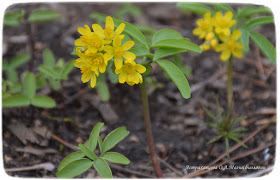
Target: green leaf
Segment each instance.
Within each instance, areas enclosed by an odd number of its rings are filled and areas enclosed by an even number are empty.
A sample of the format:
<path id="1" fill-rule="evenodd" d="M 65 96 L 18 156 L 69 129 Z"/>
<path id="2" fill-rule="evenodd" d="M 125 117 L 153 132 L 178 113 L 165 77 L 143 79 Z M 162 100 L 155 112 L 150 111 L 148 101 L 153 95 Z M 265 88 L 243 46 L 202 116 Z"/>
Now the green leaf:
<path id="1" fill-rule="evenodd" d="M 101 154 L 103 154 L 103 143 L 99 135 L 98 139 L 98 143 Z"/>
<path id="2" fill-rule="evenodd" d="M 43 65 L 40 65 L 38 68 L 39 71 L 45 75 L 50 78 L 56 79 L 60 79 L 60 75 L 53 69 Z"/>
<path id="3" fill-rule="evenodd" d="M 42 108 L 54 108 L 56 106 L 56 102 L 51 98 L 47 96 L 41 95 L 40 96 L 36 96 L 31 99 L 31 104 L 34 106 Z"/>
<path id="4" fill-rule="evenodd" d="M 274 20 L 273 16 L 262 16 L 264 17 L 259 17 L 252 19 L 248 20 L 247 22 L 243 27 L 243 28 L 248 30 L 250 31 L 257 27 L 258 26 L 264 25 L 266 24 L 273 23 L 274 21 Z"/>
<path id="5" fill-rule="evenodd" d="M 227 11 L 231 11 L 232 12 L 234 17 L 236 16 L 235 13 L 235 12 L 229 5 L 222 3 L 211 3 L 215 9 L 215 11 L 223 11 L 225 14 Z"/>
<path id="6" fill-rule="evenodd" d="M 96 160 L 97 158 L 97 157 L 94 153 L 93 151 L 92 151 L 88 148 L 82 144 L 79 144 L 78 146 L 81 151 L 89 158 L 92 160 Z"/>
<path id="7" fill-rule="evenodd" d="M 60 81 L 59 80 L 51 79 L 49 81 L 50 85 L 53 90 L 58 91 L 59 90 L 61 86 L 60 85 Z"/>
<path id="8" fill-rule="evenodd" d="M 59 58 L 57 61 L 56 65 L 54 66 L 57 67 L 58 69 L 62 69 L 65 65 L 64 59 L 63 58 Z M 71 60 L 70 59 L 70 61 L 71 61 Z"/>
<path id="9" fill-rule="evenodd" d="M 2 90 L 2 103 L 3 101 L 3 100 L 11 96 L 11 94 Z"/>
<path id="10" fill-rule="evenodd" d="M 49 49 L 45 49 L 43 52 L 43 61 L 45 66 L 49 68 L 54 68 L 55 64 L 55 59 L 53 54 L 51 50 Z"/>
<path id="11" fill-rule="evenodd" d="M 12 69 L 10 68 L 6 71 L 7 75 L 7 79 L 11 82 L 16 82 L 20 79 L 18 79 L 17 71 L 16 73 L 15 69 Z"/>
<path id="12" fill-rule="evenodd" d="M 219 140 L 220 140 L 220 138 L 224 135 L 220 135 L 216 136 L 213 138 L 208 142 L 206 143 L 209 144 L 214 143 L 215 142 Z"/>
<path id="13" fill-rule="evenodd" d="M 151 63 L 146 63 L 142 65 L 146 67 L 146 71 L 141 75 L 144 77 L 148 76 L 152 71 L 153 69 L 151 65 L 149 64 Z"/>
<path id="14" fill-rule="evenodd" d="M 67 80 L 67 78 L 69 74 L 73 69 L 74 68 L 74 64 L 75 60 L 70 60 L 65 66 L 63 70 L 62 69 L 62 74 L 61 74 L 63 79 Z"/>
<path id="15" fill-rule="evenodd" d="M 182 35 L 178 32 L 174 30 L 168 29 L 163 29 L 158 31 L 153 35 L 152 40 L 152 45 L 153 45 L 162 40 L 169 39 L 184 39 Z"/>
<path id="16" fill-rule="evenodd" d="M 248 52 L 249 50 L 249 35 L 250 35 L 249 31 L 246 30 L 241 28 L 242 29 L 240 29 L 242 33 L 241 38 L 241 42 L 244 48 L 244 52 Z"/>
<path id="17" fill-rule="evenodd" d="M 137 58 L 138 57 L 142 57 L 146 56 L 150 54 L 149 49 L 145 46 L 138 46 L 140 47 L 131 48 L 129 51 L 135 54 Z"/>
<path id="18" fill-rule="evenodd" d="M 90 144 L 90 148 L 88 148 L 92 151 L 94 151 L 96 149 L 97 143 L 97 142 L 100 132 L 101 129 L 104 125 L 105 124 L 100 122 L 96 124 L 91 132 L 89 140 Z"/>
<path id="19" fill-rule="evenodd" d="M 91 13 L 90 16 L 90 18 L 94 19 L 97 23 L 98 24 L 103 24 L 105 21 L 106 15 L 105 14 L 97 13 Z"/>
<path id="20" fill-rule="evenodd" d="M 92 161 L 88 159 L 82 158 L 77 160 L 70 162 L 72 163 L 67 164 L 66 166 L 56 173 L 56 176 L 59 178 L 72 178 L 77 176 L 87 171 L 92 165 Z"/>
<path id="21" fill-rule="evenodd" d="M 99 158 L 93 162 L 93 165 L 96 170 L 101 177 L 104 178 L 111 178 L 113 177 L 112 174 L 110 167 L 108 165 L 105 160 L 104 160 L 100 158 Z"/>
<path id="22" fill-rule="evenodd" d="M 207 115 L 209 117 L 217 124 L 219 123 L 217 119 L 208 109 L 203 106 L 202 107 L 204 111 Z"/>
<path id="23" fill-rule="evenodd" d="M 126 127 L 120 127 L 116 129 L 115 130 L 108 134 L 104 140 L 103 145 L 103 152 L 106 152 L 111 149 L 117 144 L 125 138 L 130 132 L 126 130 Z"/>
<path id="24" fill-rule="evenodd" d="M 225 140 L 226 152 L 229 157 L 229 153 L 228 155 L 230 147 L 229 145 L 229 141 L 228 137 L 225 137 Z"/>
<path id="25" fill-rule="evenodd" d="M 130 160 L 121 154 L 114 152 L 108 152 L 104 154 L 101 158 L 110 162 L 113 163 L 126 165 L 130 163 Z"/>
<path id="26" fill-rule="evenodd" d="M 61 14 L 55 11 L 51 10 L 37 10 L 33 11 L 30 15 L 28 19 L 29 22 L 42 23 L 56 20 L 60 18 L 61 16 Z"/>
<path id="27" fill-rule="evenodd" d="M 184 74 L 180 71 L 178 67 L 171 62 L 166 60 L 162 60 L 160 61 L 156 61 L 156 62 L 169 76 L 176 85 L 184 98 L 186 99 L 190 98 L 191 93 L 190 90 L 189 84 Z"/>
<path id="28" fill-rule="evenodd" d="M 177 54 L 183 53 L 187 51 L 187 50 L 178 49 L 174 48 L 158 48 L 155 52 L 154 54 L 153 61 L 169 56 L 171 56 Z"/>
<path id="29" fill-rule="evenodd" d="M 238 143 L 245 148 L 248 148 L 248 146 L 246 145 L 241 141 L 233 135 L 229 133 L 228 136 L 228 137 Z"/>
<path id="30" fill-rule="evenodd" d="M 151 48 L 153 48 L 157 47 L 162 48 L 174 48 L 184 50 L 192 51 L 197 53 L 201 53 L 202 52 L 201 48 L 197 45 L 187 40 L 181 39 L 167 39 L 156 42 L 153 46 L 152 44 Z"/>
<path id="31" fill-rule="evenodd" d="M 37 89 L 39 89 L 45 86 L 47 83 L 45 76 L 42 74 L 38 74 L 36 77 L 36 85 Z"/>
<path id="32" fill-rule="evenodd" d="M 113 17 L 114 24 L 118 26 L 122 23 L 126 24 L 125 25 L 124 31 L 122 32 L 126 33 L 139 42 L 147 47 L 148 47 L 148 45 L 147 41 L 145 37 L 139 29 L 138 29 L 133 25 L 129 23 L 118 20 L 114 18 Z"/>
<path id="33" fill-rule="evenodd" d="M 22 89 L 22 84 L 19 82 L 13 82 L 12 86 L 10 87 L 9 92 L 13 94 L 20 93 Z"/>
<path id="34" fill-rule="evenodd" d="M 179 7 L 179 9 L 183 12 L 191 12 L 201 15 L 203 15 L 208 12 L 213 12 L 213 10 L 209 7 L 201 3 L 197 3 L 185 2 L 179 2 L 178 4 L 177 2 L 177 7 Z"/>
<path id="35" fill-rule="evenodd" d="M 36 92 L 36 83 L 34 74 L 30 72 L 28 72 L 25 77 L 24 80 L 23 89 L 25 94 L 30 98 L 34 97 Z"/>
<path id="36" fill-rule="evenodd" d="M 24 95 L 18 94 L 19 95 L 14 95 L 10 96 L 7 98 L 2 100 L 2 107 L 5 108 L 11 108 L 20 107 L 29 106 L 30 104 L 29 98 L 28 97 Z"/>
<path id="37" fill-rule="evenodd" d="M 64 168 L 64 167 L 70 163 L 79 159 L 83 158 L 85 155 L 83 152 L 79 151 L 72 153 L 63 159 L 60 163 L 57 169 L 59 171 Z"/>
<path id="38" fill-rule="evenodd" d="M 17 11 L 5 13 L 4 18 L 4 26 L 16 27 L 17 26 L 20 24 L 24 14 L 24 11 L 22 10 L 17 10 Z"/>
<path id="39" fill-rule="evenodd" d="M 142 24 L 135 24 L 133 25 L 143 33 L 146 34 L 154 34 L 156 31 L 156 29 L 150 26 Z"/>
<path id="40" fill-rule="evenodd" d="M 240 7 L 238 10 L 238 15 L 237 13 L 238 20 L 243 19 L 241 18 L 246 18 L 256 14 L 260 15 L 261 14 L 271 14 L 271 10 L 269 8 L 262 6 L 261 7 L 255 6 L 243 6 L 245 7 Z"/>
<path id="41" fill-rule="evenodd" d="M 270 42 L 270 41 L 260 34 L 255 32 L 251 32 L 250 35 L 250 37 L 254 42 L 260 49 L 265 56 L 274 64 L 276 63 L 276 51 L 274 47 Z"/>
<path id="42" fill-rule="evenodd" d="M 19 67 L 30 60 L 30 55 L 27 53 L 19 55 L 18 55 L 14 57 L 11 61 L 9 65 L 9 68 L 13 68 L 14 69 Z"/>
<path id="43" fill-rule="evenodd" d="M 109 101 L 110 97 L 110 92 L 107 84 L 104 80 L 100 78 L 99 80 L 98 78 L 98 81 L 96 85 L 96 89 L 102 101 L 107 102 L 105 101 Z"/>

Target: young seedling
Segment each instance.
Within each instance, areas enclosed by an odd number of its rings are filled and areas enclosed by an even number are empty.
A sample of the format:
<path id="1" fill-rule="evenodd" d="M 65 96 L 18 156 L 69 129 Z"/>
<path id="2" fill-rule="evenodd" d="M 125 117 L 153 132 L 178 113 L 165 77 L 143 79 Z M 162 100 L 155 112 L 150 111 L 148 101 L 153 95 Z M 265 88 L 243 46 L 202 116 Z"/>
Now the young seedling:
<path id="1" fill-rule="evenodd" d="M 65 64 L 64 60 L 61 58 L 56 62 L 54 58 L 53 54 L 49 49 L 45 49 L 43 53 L 43 61 L 44 63 L 38 67 L 38 69 L 45 77 L 49 83 L 52 88 L 56 91 L 60 90 L 62 83 L 63 80 L 68 80 L 68 77 L 74 67 L 74 60 L 70 60 L 69 62 Z"/>
<path id="2" fill-rule="evenodd" d="M 201 52 L 201 48 L 195 44 L 191 43 L 189 39 L 185 38 L 177 31 L 169 29 L 165 29 L 155 32 L 149 44 L 143 33 L 132 24 L 107 16 L 106 19 L 106 25 L 104 30 L 99 24 L 93 24 L 92 29 L 87 25 L 78 28 L 78 32 L 81 34 L 80 38 L 75 41 L 75 48 L 72 54 L 76 51 L 79 58 L 75 61 L 74 65 L 80 69 L 82 74 L 81 80 L 84 83 L 90 82 L 91 87 L 94 88 L 97 83 L 97 79 L 108 70 L 117 75 L 119 83 L 123 84 L 126 83 L 131 86 L 138 84 L 140 85 L 142 101 L 144 113 L 144 120 L 146 128 L 147 138 L 150 154 L 156 175 L 159 177 L 163 177 L 161 169 L 159 165 L 154 145 L 151 127 L 151 123 L 149 111 L 148 98 L 146 88 L 146 78 L 153 70 L 151 63 L 155 63 L 165 71 L 178 88 L 184 98 L 187 99 L 190 97 L 190 89 L 189 84 L 185 76 L 179 68 L 175 64 L 168 60 L 164 60 L 164 58 L 189 51 L 199 53 Z M 140 64 L 135 58 L 143 58 Z M 112 68 L 108 68 L 109 62 L 113 62 Z M 136 40 L 138 44 L 135 43 Z"/>
<path id="3" fill-rule="evenodd" d="M 241 137 L 246 135 L 241 133 L 247 130 L 243 127 L 236 127 L 240 120 L 242 120 L 246 118 L 245 116 L 236 117 L 232 117 L 231 110 L 232 110 L 231 105 L 226 113 L 222 113 L 221 108 L 217 99 L 217 116 L 216 116 L 206 108 L 202 106 L 204 111 L 207 115 L 212 121 L 213 122 L 205 122 L 205 124 L 211 128 L 215 129 L 217 136 L 213 137 L 208 143 L 210 144 L 214 144 L 221 139 L 224 139 L 227 154 L 228 152 L 230 147 L 229 145 L 229 141 L 230 139 L 236 142 L 241 144 L 241 145 L 246 148 L 248 147 L 244 144 L 243 144 L 241 140 L 238 139 Z"/>
<path id="4" fill-rule="evenodd" d="M 271 11 L 267 7 L 251 6 L 246 6 L 238 8 L 236 12 L 228 5 L 220 3 L 212 3 L 213 9 L 209 6 L 199 3 L 178 3 L 178 7 L 185 12 L 193 12 L 200 15 L 203 15 L 203 18 L 196 21 L 197 27 L 193 30 L 193 34 L 206 41 L 200 47 L 205 51 L 212 49 L 217 52 L 221 52 L 220 59 L 225 62 L 228 61 L 228 70 L 227 95 L 228 107 L 230 106 L 233 95 L 232 88 L 232 71 L 233 57 L 242 58 L 245 53 L 249 51 L 249 39 L 251 39 L 260 49 L 265 56 L 275 65 L 276 59 L 276 51 L 273 45 L 262 35 L 254 31 L 257 27 L 274 22 L 273 16 L 258 16 L 262 14 L 271 14 Z M 254 15 L 258 15 L 257 17 L 253 17 Z"/>
<path id="5" fill-rule="evenodd" d="M 2 106 L 3 108 L 7 108 L 24 107 L 32 105 L 33 106 L 43 108 L 53 108 L 56 106 L 56 102 L 51 98 L 47 96 L 43 95 L 36 95 L 36 89 L 37 91 L 36 85 L 36 81 L 35 76 L 32 72 L 27 72 L 25 75 L 24 80 L 22 86 L 23 86 L 22 91 L 16 94 L 6 94 L 2 99 Z"/>
<path id="6" fill-rule="evenodd" d="M 112 178 L 113 176 L 110 168 L 106 161 L 113 163 L 125 165 L 129 164 L 131 161 L 124 156 L 116 152 L 107 152 L 114 147 L 127 136 L 129 135 L 129 131 L 127 131 L 125 127 L 120 127 L 116 129 L 110 133 L 105 137 L 104 142 L 100 137 L 100 131 L 104 124 L 99 122 L 94 127 L 90 135 L 89 140 L 83 144 L 79 144 L 76 148 L 79 150 L 75 152 L 63 159 L 57 169 L 59 171 L 55 174 L 59 178 L 72 178 L 82 174 L 82 173 L 86 172 L 89 168 L 93 167 L 102 178 Z M 97 154 L 97 143 L 99 147 L 99 157 Z"/>

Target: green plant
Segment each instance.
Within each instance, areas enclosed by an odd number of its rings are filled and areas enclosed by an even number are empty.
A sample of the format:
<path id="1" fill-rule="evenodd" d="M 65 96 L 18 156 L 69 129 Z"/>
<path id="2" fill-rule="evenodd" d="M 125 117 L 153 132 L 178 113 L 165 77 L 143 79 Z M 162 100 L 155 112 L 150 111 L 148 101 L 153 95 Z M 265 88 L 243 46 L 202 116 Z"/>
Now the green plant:
<path id="1" fill-rule="evenodd" d="M 60 18 L 61 14 L 55 11 L 51 10 L 43 9 L 45 10 L 35 10 L 29 15 L 27 20 L 28 20 L 29 23 L 43 23 L 56 20 Z M 15 27 L 21 24 L 23 20 L 25 12 L 21 9 L 10 12 L 5 13 L 4 18 L 4 26 L 13 27 Z"/>
<path id="2" fill-rule="evenodd" d="M 59 178 L 72 178 L 86 172 L 89 168 L 93 167 L 98 173 L 102 178 L 113 178 L 112 173 L 110 168 L 106 161 L 113 163 L 126 165 L 130 163 L 129 159 L 122 155 L 118 153 L 114 152 L 107 152 L 114 147 L 127 136 L 129 135 L 129 131 L 127 131 L 125 127 L 120 127 L 116 129 L 110 133 L 105 137 L 104 142 L 100 137 L 100 131 L 104 124 L 99 122 L 94 127 L 90 135 L 89 140 L 84 143 L 85 144 L 80 144 L 76 147 L 79 151 L 74 152 L 63 159 L 57 169 L 59 171 L 55 174 Z M 99 147 L 99 153 L 97 150 L 97 143 Z M 99 157 L 95 154 L 100 153 Z"/>
<path id="3" fill-rule="evenodd" d="M 207 115 L 212 121 L 213 122 L 205 122 L 205 124 L 216 131 L 217 135 L 211 139 L 208 143 L 215 143 L 221 139 L 224 139 L 226 150 L 227 154 L 228 153 L 229 147 L 229 141 L 230 139 L 236 142 L 241 144 L 241 145 L 246 148 L 248 147 L 244 144 L 242 142 L 239 138 L 245 136 L 245 134 L 241 133 L 247 130 L 243 127 L 236 127 L 238 123 L 242 120 L 246 118 L 245 116 L 236 117 L 232 117 L 232 109 L 231 105 L 226 113 L 222 113 L 218 100 L 217 101 L 217 116 L 216 116 L 206 108 L 203 105 L 202 107 L 204 111 Z"/>
<path id="4" fill-rule="evenodd" d="M 199 36 L 200 39 L 204 39 L 205 41 L 201 46 L 204 51 L 212 49 L 218 52 L 222 52 L 220 57 L 222 61 L 228 61 L 228 74 L 227 93 L 228 107 L 233 99 L 232 84 L 232 72 L 233 56 L 240 58 L 249 51 L 249 40 L 251 39 L 266 57 L 274 64 L 276 63 L 276 52 L 275 48 L 268 39 L 255 31 L 257 27 L 275 22 L 272 15 L 264 16 L 259 16 L 263 14 L 271 14 L 270 8 L 254 6 L 246 6 L 238 8 L 236 11 L 227 4 L 217 3 L 211 3 L 213 9 L 209 6 L 199 3 L 191 3 L 180 2 L 177 5 L 182 12 L 192 12 L 204 16 L 204 18 L 196 21 L 198 27 L 193 30 L 193 34 Z"/>
<path id="5" fill-rule="evenodd" d="M 74 65 L 74 60 L 71 60 L 65 64 L 65 63 L 64 59 L 61 58 L 57 60 L 57 63 L 55 60 L 52 52 L 48 49 L 45 49 L 43 53 L 43 61 L 44 63 L 38 67 L 38 69 L 42 74 L 44 76 L 39 78 L 46 78 L 52 88 L 57 91 L 61 88 L 61 84 L 63 80 L 68 80 L 68 77 L 70 73 L 73 69 Z"/>
<path id="6" fill-rule="evenodd" d="M 8 94 L 10 93 L 4 91 L 4 95 L 2 99 L 2 107 L 5 108 L 25 107 L 30 105 L 42 108 L 53 108 L 56 106 L 56 102 L 51 98 L 47 96 L 41 95 L 36 95 L 36 89 L 37 91 L 36 85 L 36 81 L 35 76 L 32 72 L 27 72 L 25 75 L 24 80 L 22 86 L 23 86 L 22 91 L 16 94 Z M 2 93 L 3 95 L 3 90 Z"/>
<path id="7" fill-rule="evenodd" d="M 146 89 L 146 79 L 153 70 L 151 63 L 157 64 L 168 75 L 178 88 L 183 98 L 187 99 L 191 96 L 189 84 L 183 72 L 172 62 L 164 58 L 190 51 L 197 53 L 201 53 L 201 48 L 195 44 L 191 42 L 188 38 L 184 38 L 179 32 L 169 29 L 165 29 L 157 31 L 152 35 L 151 43 L 148 43 L 147 39 L 143 33 L 132 24 L 114 18 L 103 16 L 106 21 L 106 25 L 104 30 L 99 24 L 92 24 L 93 34 L 90 27 L 87 25 L 78 28 L 78 32 L 81 34 L 80 38 L 75 41 L 75 47 L 72 53 L 78 55 L 79 58 L 75 61 L 74 65 L 80 69 L 82 74 L 81 79 L 83 83 L 90 82 L 90 86 L 94 89 L 101 75 L 108 71 L 118 76 L 118 81 L 122 84 L 126 83 L 131 86 L 136 84 L 140 84 L 141 94 L 144 113 L 144 120 L 146 128 L 148 146 L 153 165 L 157 176 L 159 177 L 163 177 L 157 158 L 154 145 L 152 133 L 148 101 L 148 97 Z M 140 64 L 135 58 L 143 58 Z M 109 62 L 112 62 L 112 67 L 109 66 Z"/>
<path id="8" fill-rule="evenodd" d="M 124 20 L 124 17 L 128 15 L 137 16 L 141 15 L 142 13 L 141 9 L 140 9 L 136 6 L 129 2 L 127 2 L 123 3 L 123 6 L 116 11 L 115 16 L 118 19 Z"/>

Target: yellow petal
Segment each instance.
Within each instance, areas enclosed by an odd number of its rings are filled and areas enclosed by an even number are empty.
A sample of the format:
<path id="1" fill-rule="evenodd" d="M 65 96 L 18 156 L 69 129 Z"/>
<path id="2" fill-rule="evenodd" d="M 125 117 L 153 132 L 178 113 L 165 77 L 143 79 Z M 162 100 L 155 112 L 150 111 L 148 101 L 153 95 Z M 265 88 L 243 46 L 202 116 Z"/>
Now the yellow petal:
<path id="1" fill-rule="evenodd" d="M 223 31 L 224 35 L 229 36 L 230 36 L 230 29 L 228 28 L 227 28 L 223 29 Z"/>
<path id="2" fill-rule="evenodd" d="M 108 46 L 104 46 L 104 51 L 106 51 L 108 53 L 112 54 L 114 50 L 112 46 L 106 45 Z"/>
<path id="3" fill-rule="evenodd" d="M 225 18 L 229 19 L 228 20 L 232 19 L 233 15 L 234 14 L 230 11 L 229 11 L 225 14 Z"/>
<path id="4" fill-rule="evenodd" d="M 85 83 L 89 81 L 91 77 L 90 74 L 82 74 L 81 79 L 83 83 Z"/>
<path id="5" fill-rule="evenodd" d="M 224 50 L 221 54 L 220 58 L 221 58 L 222 61 L 227 61 L 229 59 L 231 55 L 231 51 L 229 50 Z"/>
<path id="6" fill-rule="evenodd" d="M 106 65 L 103 63 L 99 68 L 100 73 L 104 73 L 106 69 Z"/>
<path id="7" fill-rule="evenodd" d="M 94 76 L 96 75 L 92 76 L 90 84 L 92 88 L 94 88 L 96 84 L 96 76 Z"/>
<path id="8" fill-rule="evenodd" d="M 241 36 L 242 34 L 240 30 L 235 30 L 232 35 L 232 39 L 234 40 L 238 40 Z"/>
<path id="9" fill-rule="evenodd" d="M 124 58 L 128 60 L 132 60 L 130 61 L 135 60 L 136 56 L 135 54 L 131 52 L 125 51 L 123 55 Z"/>
<path id="10" fill-rule="evenodd" d="M 120 73 L 119 78 L 119 82 L 123 84 L 123 82 L 124 84 L 127 78 L 127 73 L 123 72 L 124 73 Z"/>
<path id="11" fill-rule="evenodd" d="M 120 47 L 121 45 L 121 40 L 119 36 L 117 36 L 113 41 L 113 47 Z"/>
<path id="12" fill-rule="evenodd" d="M 218 19 L 222 18 L 222 13 L 219 11 L 217 11 L 215 17 Z"/>
<path id="13" fill-rule="evenodd" d="M 204 18 L 207 19 L 209 19 L 211 17 L 211 13 L 209 12 L 208 12 L 204 14 Z"/>
<path id="14" fill-rule="evenodd" d="M 91 31 L 88 25 L 84 25 L 85 28 L 80 27 L 77 29 L 80 34 L 82 35 L 86 35 L 90 33 Z"/>
<path id="15" fill-rule="evenodd" d="M 86 45 L 82 40 L 80 37 L 79 39 L 75 40 L 75 46 L 86 46 Z"/>
<path id="16" fill-rule="evenodd" d="M 121 69 L 123 65 L 123 61 L 122 58 L 119 58 L 115 57 L 114 60 L 114 62 L 116 69 Z"/>
<path id="17" fill-rule="evenodd" d="M 104 60 L 108 60 L 107 61 L 113 58 L 113 54 L 109 53 L 105 53 L 103 57 L 104 57 Z"/>
<path id="18" fill-rule="evenodd" d="M 143 82 L 143 78 L 141 74 L 139 73 L 137 73 L 139 78 L 139 82 L 142 83 Z"/>
<path id="19" fill-rule="evenodd" d="M 193 35 L 199 36 L 202 32 L 200 28 L 196 28 L 192 31 Z"/>
<path id="20" fill-rule="evenodd" d="M 130 75 L 131 77 L 131 81 L 135 83 L 136 84 L 138 84 L 140 80 L 139 79 L 138 74 L 139 73 L 135 72 Z"/>
<path id="21" fill-rule="evenodd" d="M 106 19 L 106 28 L 109 27 L 113 30 L 114 30 L 114 24 L 113 20 L 109 15 Z"/>
<path id="22" fill-rule="evenodd" d="M 136 64 L 135 67 L 136 71 L 142 74 L 143 73 L 146 71 L 146 67 L 142 66 L 144 65 Z"/>
<path id="23" fill-rule="evenodd" d="M 238 58 L 242 58 L 243 55 L 241 50 L 239 49 L 234 49 L 236 50 L 232 50 L 234 51 L 232 52 L 234 56 L 236 56 Z"/>
<path id="24" fill-rule="evenodd" d="M 128 50 L 133 47 L 135 43 L 133 42 L 135 41 L 129 41 L 125 42 L 122 46 L 122 47 L 124 51 Z"/>
<path id="25" fill-rule="evenodd" d="M 104 31 L 102 27 L 98 24 L 93 24 L 92 27 L 93 31 L 98 34 L 101 35 L 105 36 L 104 35 Z"/>
<path id="26" fill-rule="evenodd" d="M 125 27 L 125 24 L 123 23 L 121 23 L 115 31 L 115 35 L 120 35 L 123 31 Z"/>

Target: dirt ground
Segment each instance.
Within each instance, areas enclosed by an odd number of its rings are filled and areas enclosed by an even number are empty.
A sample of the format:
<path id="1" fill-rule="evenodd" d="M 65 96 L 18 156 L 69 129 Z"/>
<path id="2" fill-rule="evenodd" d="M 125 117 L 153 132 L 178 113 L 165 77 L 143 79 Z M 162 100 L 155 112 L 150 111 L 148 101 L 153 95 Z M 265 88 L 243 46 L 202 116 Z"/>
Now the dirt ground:
<path id="1" fill-rule="evenodd" d="M 48 110 L 37 108 L 25 108 L 3 109 L 3 155 L 5 170 L 37 165 L 48 162 L 56 168 L 51 171 L 43 169 L 24 171 L 7 172 L 10 176 L 25 177 L 55 177 L 54 173 L 61 160 L 74 150 L 60 143 L 57 137 L 74 145 L 83 142 L 88 138 L 93 126 L 98 122 L 105 122 L 105 127 L 101 133 L 103 137 L 114 129 L 120 126 L 126 126 L 130 133 L 114 150 L 123 154 L 131 160 L 130 166 L 118 166 L 111 168 L 115 178 L 140 178 L 155 177 L 148 150 L 144 125 L 139 86 L 115 85 L 108 83 L 111 94 L 110 102 L 101 102 L 95 89 L 91 90 L 85 90 L 88 85 L 81 83 L 79 70 L 75 68 L 71 74 L 69 80 L 64 82 L 64 92 L 55 92 L 47 88 L 41 89 L 39 93 L 49 95 L 56 100 L 58 104 L 62 103 L 62 93 L 67 102 L 63 113 L 60 107 Z M 206 143 L 216 134 L 214 130 L 209 128 L 203 122 L 210 121 L 200 106 L 203 105 L 216 113 L 216 99 L 217 95 L 221 105 L 226 111 L 226 64 L 219 60 L 219 54 L 210 51 L 200 54 L 188 52 L 181 55 L 184 64 L 188 65 L 192 70 L 192 75 L 187 77 L 192 89 L 192 97 L 187 100 L 183 99 L 175 84 L 164 77 L 161 69 L 155 65 L 152 74 L 158 82 L 162 83 L 163 87 L 154 91 L 149 98 L 153 133 L 158 153 L 161 158 L 161 166 L 165 177 L 180 178 L 193 170 L 184 170 L 187 165 L 194 166 L 200 166 L 208 164 L 225 152 L 225 146 L 223 140 L 216 143 L 210 155 L 207 153 L 212 145 Z M 276 66 L 271 64 L 269 60 L 262 55 L 254 45 L 250 44 L 250 51 L 240 60 L 234 59 L 233 74 L 234 108 L 233 112 L 234 116 L 246 115 L 246 118 L 239 123 L 247 129 L 246 134 L 250 134 L 267 123 L 276 113 Z M 56 58 L 62 57 L 66 60 L 76 58 L 70 55 L 73 49 L 74 41 L 79 35 L 76 28 L 85 24 L 91 25 L 94 21 L 88 16 L 93 12 L 103 13 L 111 16 L 123 5 L 119 3 L 89 3 L 27 4 L 19 4 L 9 7 L 8 11 L 21 8 L 28 14 L 34 9 L 43 8 L 49 8 L 61 12 L 62 16 L 60 20 L 48 23 L 35 25 L 36 33 L 34 34 L 35 50 L 34 72 L 38 72 L 36 68 L 42 63 L 42 53 L 45 48 L 51 48 Z M 195 21 L 199 16 L 192 14 L 181 13 L 174 3 L 137 3 L 142 12 L 140 16 L 127 16 L 126 20 L 133 23 L 149 25 L 156 29 L 175 29 L 195 43 L 200 44 L 199 38 L 192 36 L 192 30 L 195 26 Z M 23 25 L 15 28 L 4 27 L 3 58 L 9 61 L 14 55 L 29 51 L 25 42 L 16 42 L 11 39 L 20 36 L 26 36 L 27 32 Z M 252 166 L 273 166 L 275 158 L 275 146 L 271 146 L 264 151 L 260 151 L 234 161 L 230 161 L 227 165 L 242 166 L 248 164 Z M 276 138 L 276 124 L 274 123 L 258 133 L 247 142 L 248 149 L 241 147 L 230 154 L 230 158 L 249 150 L 274 142 Z M 214 170 L 200 177 L 237 177 L 251 174 L 257 170 Z M 257 30 L 275 45 L 275 33 L 274 24 L 269 24 Z M 78 177 L 85 178 L 93 178 L 100 176 L 92 169 Z M 25 141 L 17 137 L 13 131 L 23 131 Z M 18 73 L 26 71 L 28 67 L 26 65 L 19 69 Z M 77 99 L 71 100 L 80 91 L 84 92 Z M 72 119 L 69 123 L 62 120 L 62 116 Z M 31 111 L 33 111 L 33 119 L 31 119 Z M 231 147 L 236 142 L 230 142 Z M 55 137 L 47 134 L 51 132 Z M 206 82 L 205 86 L 200 84 Z M 46 133 L 41 130 L 46 129 Z"/>

